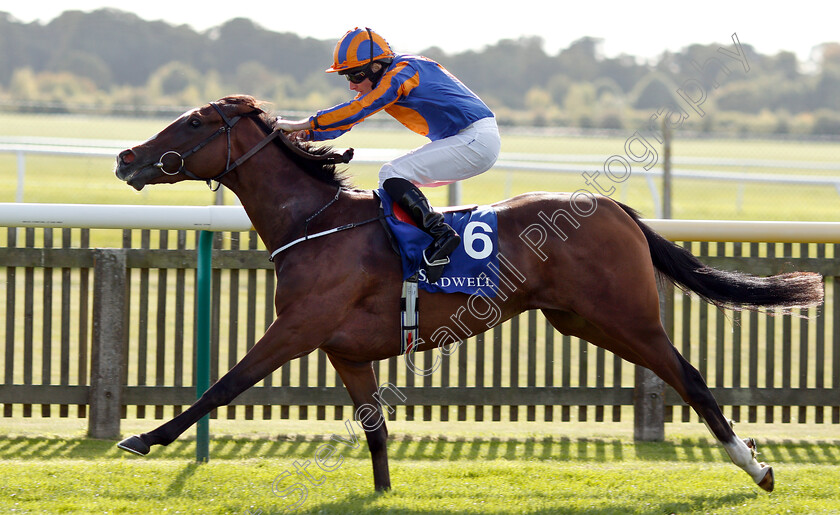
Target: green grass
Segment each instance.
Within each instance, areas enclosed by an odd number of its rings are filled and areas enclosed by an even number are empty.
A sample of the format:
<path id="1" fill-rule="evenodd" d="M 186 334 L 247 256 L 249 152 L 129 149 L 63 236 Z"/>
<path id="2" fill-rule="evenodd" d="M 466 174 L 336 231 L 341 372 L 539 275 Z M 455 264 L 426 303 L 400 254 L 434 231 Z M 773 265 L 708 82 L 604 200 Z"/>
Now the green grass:
<path id="1" fill-rule="evenodd" d="M 389 443 L 393 490 L 385 494 L 374 494 L 369 458 L 364 442 L 355 450 L 337 444 L 336 448 L 343 461 L 331 471 L 322 471 L 313 463 L 318 448 L 326 443 L 326 437 L 285 440 L 217 439 L 211 445 L 211 462 L 194 464 L 194 442 L 182 439 L 166 448 L 157 448 L 146 458 L 133 457 L 115 449 L 113 442 L 76 438 L 0 438 L 0 510 L 9 513 L 280 513 L 300 499 L 289 491 L 286 497 L 275 495 L 298 482 L 307 488 L 299 513 L 611 513 L 840 513 L 840 441 L 773 441 L 760 444 L 761 458 L 775 465 L 777 489 L 770 495 L 755 487 L 747 475 L 730 463 L 723 450 L 709 438 L 684 438 L 658 443 L 637 443 L 621 438 L 548 438 L 396 438 Z M 294 474 L 295 461 L 302 466 L 306 460 L 315 485 Z M 277 478 L 288 470 L 293 477 Z"/>

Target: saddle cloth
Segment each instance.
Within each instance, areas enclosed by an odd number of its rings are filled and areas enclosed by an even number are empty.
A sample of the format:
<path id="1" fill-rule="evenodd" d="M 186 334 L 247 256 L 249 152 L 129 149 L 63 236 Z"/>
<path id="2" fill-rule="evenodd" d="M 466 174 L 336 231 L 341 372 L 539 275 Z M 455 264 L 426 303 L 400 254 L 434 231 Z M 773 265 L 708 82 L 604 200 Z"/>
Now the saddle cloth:
<path id="1" fill-rule="evenodd" d="M 392 201 L 383 188 L 376 191 L 380 199 L 386 222 L 395 241 L 401 258 L 404 281 L 418 273 L 418 287 L 429 292 L 457 293 L 494 297 L 498 288 L 498 273 L 499 267 L 496 211 L 488 206 L 472 206 L 453 211 L 442 211 L 446 222 L 461 236 L 462 242 L 450 257 L 450 263 L 445 266 L 442 277 L 435 283 L 429 283 L 425 276 L 423 252 L 433 241 L 432 237 L 414 225 L 404 211 Z"/>

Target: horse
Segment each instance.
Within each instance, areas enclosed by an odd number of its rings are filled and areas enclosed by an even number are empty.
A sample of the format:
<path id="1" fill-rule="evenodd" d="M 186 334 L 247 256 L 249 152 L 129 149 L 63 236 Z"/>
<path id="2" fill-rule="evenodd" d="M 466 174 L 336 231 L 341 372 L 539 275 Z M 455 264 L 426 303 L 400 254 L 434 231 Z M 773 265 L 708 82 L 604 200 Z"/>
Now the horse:
<path id="1" fill-rule="evenodd" d="M 272 126 L 275 121 L 255 98 L 237 94 L 188 111 L 149 140 L 118 154 L 114 174 L 138 191 L 149 185 L 200 179 L 215 188 L 225 186 L 236 195 L 272 257 L 276 276 L 275 319 L 247 354 L 186 410 L 149 432 L 124 438 L 119 448 L 145 456 L 153 445 L 168 445 L 210 411 L 226 404 L 287 362 L 317 350 L 323 351 L 345 385 L 365 434 L 372 461 L 375 491 L 391 489 L 387 450 L 387 431 L 372 363 L 400 354 L 400 297 L 403 278 L 400 262 L 383 227 L 377 222 L 380 206 L 374 191 L 354 189 L 339 164 L 349 161 L 352 148 L 341 155 L 329 147 L 291 141 Z M 745 471 L 760 488 L 772 492 L 774 485 L 773 467 L 757 462 L 755 439 L 738 437 L 698 371 L 674 347 L 661 323 L 657 275 L 719 307 L 759 310 L 805 308 L 819 305 L 824 297 L 822 276 L 807 271 L 764 277 L 708 267 L 689 252 L 644 225 L 636 211 L 605 196 L 538 192 L 520 195 L 491 205 L 498 215 L 499 254 L 520 281 L 507 278 L 494 301 L 499 311 L 489 322 L 486 313 L 463 309 L 471 299 L 465 294 L 420 292 L 419 303 L 423 308 L 416 348 L 419 353 L 457 343 L 454 333 L 444 338 L 434 331 L 449 324 L 454 313 L 459 312 L 459 326 L 474 336 L 524 311 L 538 309 L 558 332 L 580 338 L 654 372 L 697 412 L 736 465 Z M 533 223 L 548 220 L 570 224 L 534 241 Z M 317 239 L 309 236 L 348 227 Z"/>

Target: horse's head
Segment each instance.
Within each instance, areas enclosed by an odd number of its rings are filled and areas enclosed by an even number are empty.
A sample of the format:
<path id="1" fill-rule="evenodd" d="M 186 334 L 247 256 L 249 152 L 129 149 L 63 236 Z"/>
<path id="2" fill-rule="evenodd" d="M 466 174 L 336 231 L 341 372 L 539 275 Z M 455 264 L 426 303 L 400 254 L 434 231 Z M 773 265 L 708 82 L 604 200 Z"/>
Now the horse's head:
<path id="1" fill-rule="evenodd" d="M 245 116 L 255 116 L 263 113 L 253 98 L 245 96 L 226 97 L 226 98 L 186 112 L 159 133 L 140 145 L 123 151 L 118 156 L 115 170 L 116 176 L 139 191 L 147 184 L 173 183 L 188 179 L 211 181 L 218 180 L 231 170 L 231 129 Z"/>

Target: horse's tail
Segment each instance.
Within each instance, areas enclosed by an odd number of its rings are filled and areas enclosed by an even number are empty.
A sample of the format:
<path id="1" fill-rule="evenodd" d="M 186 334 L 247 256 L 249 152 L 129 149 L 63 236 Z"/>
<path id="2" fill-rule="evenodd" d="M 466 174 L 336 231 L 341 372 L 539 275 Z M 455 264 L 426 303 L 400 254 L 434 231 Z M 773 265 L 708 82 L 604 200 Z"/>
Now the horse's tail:
<path id="1" fill-rule="evenodd" d="M 707 266 L 687 250 L 673 243 L 657 233 L 641 221 L 638 213 L 631 208 L 619 203 L 620 207 L 633 219 L 643 232 L 648 243 L 652 260 L 656 269 L 682 290 L 693 292 L 714 305 L 731 309 L 786 308 L 804 308 L 821 305 L 824 295 L 823 283 L 821 274 L 809 272 L 799 272 L 787 273 L 766 277 L 760 277 L 744 273 L 720 270 Z"/>

